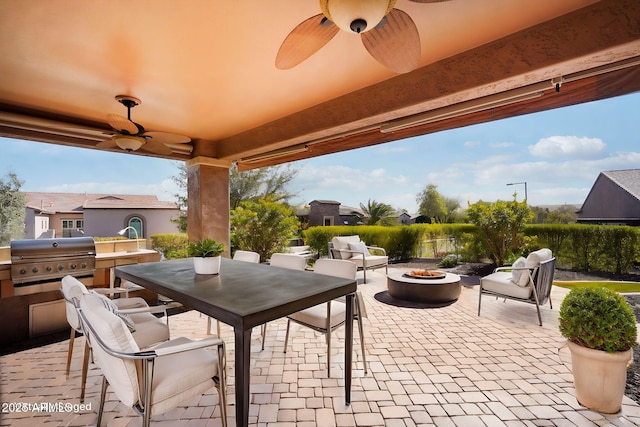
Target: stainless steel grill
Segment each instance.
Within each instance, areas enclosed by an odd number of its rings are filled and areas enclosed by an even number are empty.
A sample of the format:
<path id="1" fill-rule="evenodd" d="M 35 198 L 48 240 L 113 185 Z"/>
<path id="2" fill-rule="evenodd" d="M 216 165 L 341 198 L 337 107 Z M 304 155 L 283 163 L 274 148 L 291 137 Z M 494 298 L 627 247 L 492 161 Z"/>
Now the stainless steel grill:
<path id="1" fill-rule="evenodd" d="M 26 286 L 59 279 L 67 275 L 79 277 L 92 275 L 95 269 L 95 258 L 96 254 L 95 243 L 92 237 L 78 237 L 74 238 L 64 238 L 25 240 L 15 240 L 10 243 L 11 257 L 11 278 L 15 287 Z"/>

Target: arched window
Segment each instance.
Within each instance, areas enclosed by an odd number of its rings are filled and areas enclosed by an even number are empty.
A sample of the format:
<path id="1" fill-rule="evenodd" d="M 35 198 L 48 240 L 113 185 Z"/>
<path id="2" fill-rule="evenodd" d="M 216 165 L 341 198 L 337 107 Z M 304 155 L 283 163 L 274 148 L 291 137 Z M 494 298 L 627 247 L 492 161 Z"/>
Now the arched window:
<path id="1" fill-rule="evenodd" d="M 128 221 L 128 226 L 132 227 L 136 230 L 138 234 L 138 238 L 143 238 L 144 235 L 143 230 L 144 230 L 143 225 L 143 220 L 139 217 L 131 217 Z M 136 238 L 134 231 L 130 229 L 126 231 L 128 231 L 128 238 L 132 239 Z"/>

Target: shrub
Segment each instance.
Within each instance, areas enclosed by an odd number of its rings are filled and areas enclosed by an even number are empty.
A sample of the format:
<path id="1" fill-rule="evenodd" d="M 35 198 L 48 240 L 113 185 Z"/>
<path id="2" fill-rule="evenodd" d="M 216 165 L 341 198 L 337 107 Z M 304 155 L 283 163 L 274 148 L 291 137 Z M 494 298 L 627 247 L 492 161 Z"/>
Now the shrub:
<path id="1" fill-rule="evenodd" d="M 446 268 L 451 268 L 455 267 L 458 263 L 458 258 L 459 257 L 454 254 L 450 254 L 446 256 L 442 259 L 442 260 L 438 265 L 439 267 Z"/>
<path id="2" fill-rule="evenodd" d="M 261 262 L 270 258 L 273 253 L 284 251 L 290 239 L 295 237 L 299 229 L 299 222 L 292 209 L 285 205 L 262 199 L 257 201 L 246 201 L 241 203 L 239 207 L 231 211 L 231 245 L 237 249 L 253 251 L 259 253 Z"/>
<path id="3" fill-rule="evenodd" d="M 179 233 L 181 234 L 157 234 L 150 237 L 153 250 L 154 249 L 161 253 L 165 259 L 177 259 L 189 257 L 187 250 L 189 242 L 187 234 Z"/>
<path id="4" fill-rule="evenodd" d="M 606 288 L 575 288 L 570 291 L 563 301 L 560 308 L 560 321 L 559 328 L 562 335 L 570 341 L 588 348 L 605 351 L 610 353 L 628 350 L 637 344 L 637 328 L 633 310 L 622 296 Z"/>
<path id="5" fill-rule="evenodd" d="M 214 239 L 207 238 L 189 243 L 188 250 L 188 254 L 193 257 L 201 257 L 205 258 L 210 257 L 216 257 L 220 255 L 224 252 L 224 244 L 216 242 Z"/>

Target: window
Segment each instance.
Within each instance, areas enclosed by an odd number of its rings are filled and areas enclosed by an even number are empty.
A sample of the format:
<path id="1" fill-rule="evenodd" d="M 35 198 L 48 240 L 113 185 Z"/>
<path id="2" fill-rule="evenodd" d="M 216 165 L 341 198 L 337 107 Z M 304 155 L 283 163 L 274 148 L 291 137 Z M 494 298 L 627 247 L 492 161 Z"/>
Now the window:
<path id="1" fill-rule="evenodd" d="M 323 226 L 333 226 L 334 224 L 334 217 L 332 216 L 324 216 L 323 219 Z"/>
<path id="2" fill-rule="evenodd" d="M 128 221 L 128 226 L 133 228 L 137 231 L 138 235 L 137 238 L 142 238 L 144 234 L 143 231 L 143 222 L 141 218 L 139 217 L 131 217 Z M 135 232 L 133 230 L 129 229 L 128 231 L 127 229 L 128 234 L 128 238 L 132 239 L 136 238 Z"/>
<path id="3" fill-rule="evenodd" d="M 72 230 L 78 230 L 83 231 L 83 219 L 67 219 L 62 221 L 62 227 L 63 237 L 72 237 Z"/>

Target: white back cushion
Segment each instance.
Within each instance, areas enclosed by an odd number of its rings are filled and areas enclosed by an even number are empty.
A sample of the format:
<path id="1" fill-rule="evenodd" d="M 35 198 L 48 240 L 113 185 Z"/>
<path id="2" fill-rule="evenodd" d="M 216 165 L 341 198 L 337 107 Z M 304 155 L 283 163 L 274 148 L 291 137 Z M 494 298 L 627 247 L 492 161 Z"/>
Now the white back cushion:
<path id="1" fill-rule="evenodd" d="M 354 235 L 352 236 L 337 236 L 332 239 L 333 247 L 338 250 L 340 254 L 342 259 L 347 259 L 351 258 L 352 254 L 348 252 L 344 252 L 345 250 L 349 250 L 349 244 L 356 244 L 360 242 L 360 239 L 358 235 Z"/>
<path id="2" fill-rule="evenodd" d="M 121 319 L 107 309 L 98 294 L 89 293 L 83 296 L 80 303 L 83 313 L 92 327 L 107 347 L 120 352 L 129 353 L 139 352 L 139 349 L 129 330 Z M 93 354 L 105 377 L 120 400 L 129 407 L 133 406 L 139 399 L 139 389 L 135 361 L 122 359 L 109 355 L 98 343 L 96 339 L 92 337 L 90 331 L 84 331 L 90 336 Z"/>
<path id="3" fill-rule="evenodd" d="M 276 253 L 271 256 L 270 265 L 280 267 L 298 270 L 304 270 L 306 266 L 306 259 L 302 256 L 297 255 L 293 254 L 288 254 Z"/>
<path id="4" fill-rule="evenodd" d="M 321 258 L 316 261 L 314 268 L 314 272 L 316 273 L 351 279 L 355 280 L 357 269 L 356 263 L 346 260 L 342 260 Z"/>
<path id="5" fill-rule="evenodd" d="M 515 284 L 520 286 L 521 277 L 524 275 L 528 275 L 527 270 L 512 270 L 512 277 L 511 281 Z M 526 259 L 523 257 L 519 257 L 512 265 L 512 267 L 516 268 L 520 268 L 525 267 L 526 263 Z"/>

